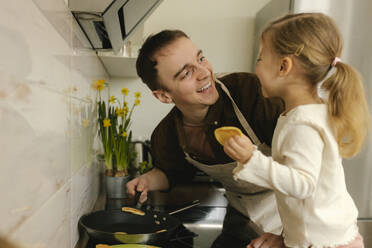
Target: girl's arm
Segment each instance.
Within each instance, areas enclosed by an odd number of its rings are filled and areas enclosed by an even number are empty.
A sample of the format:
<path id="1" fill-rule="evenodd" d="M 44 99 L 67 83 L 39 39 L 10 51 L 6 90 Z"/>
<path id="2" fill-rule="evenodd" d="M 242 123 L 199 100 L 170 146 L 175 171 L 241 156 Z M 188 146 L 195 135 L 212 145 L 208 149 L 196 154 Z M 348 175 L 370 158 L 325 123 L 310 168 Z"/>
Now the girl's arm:
<path id="1" fill-rule="evenodd" d="M 276 161 L 271 157 L 267 157 L 255 149 L 246 163 L 244 160 L 251 149 L 251 147 L 238 137 L 231 139 L 225 150 L 229 151 L 228 155 L 234 154 L 233 158 L 238 160 L 240 164 L 234 172 L 234 178 L 248 181 L 257 185 L 276 190 L 283 194 L 302 199 L 306 198 L 312 195 L 315 189 L 321 168 L 324 144 L 317 128 L 307 124 L 298 124 L 294 125 L 290 125 L 282 132 L 278 138 L 277 147 L 273 147 L 279 154 L 275 154 Z"/>

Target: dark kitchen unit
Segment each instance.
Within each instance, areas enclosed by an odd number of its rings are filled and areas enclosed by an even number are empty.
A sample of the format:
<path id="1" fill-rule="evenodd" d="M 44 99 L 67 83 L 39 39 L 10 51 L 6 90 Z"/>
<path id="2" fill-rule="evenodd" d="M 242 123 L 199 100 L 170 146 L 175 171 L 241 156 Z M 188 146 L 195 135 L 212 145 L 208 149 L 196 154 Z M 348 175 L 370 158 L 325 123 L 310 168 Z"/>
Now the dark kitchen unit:
<path id="1" fill-rule="evenodd" d="M 205 248 L 209 247 L 222 230 L 223 219 L 226 212 L 227 201 L 224 196 L 225 190 L 217 182 L 212 182 L 207 179 L 196 182 L 192 184 L 182 185 L 177 186 L 169 192 L 150 192 L 148 201 L 143 207 L 153 210 L 168 213 L 181 208 L 190 204 L 196 200 L 201 200 L 199 205 L 177 213 L 174 215 L 182 224 L 165 243 L 152 244 L 162 247 L 172 248 L 192 247 Z M 106 197 L 101 195 L 101 199 L 97 201 L 99 207 L 95 210 L 104 209 L 108 210 L 115 209 L 121 209 L 122 206 L 129 206 L 133 205 L 133 199 L 106 199 Z M 95 248 L 97 242 L 89 238 L 85 232 L 81 229 L 81 238 L 76 248 Z M 244 244 L 235 244 L 236 240 L 227 240 L 227 245 L 235 247 L 245 247 Z"/>

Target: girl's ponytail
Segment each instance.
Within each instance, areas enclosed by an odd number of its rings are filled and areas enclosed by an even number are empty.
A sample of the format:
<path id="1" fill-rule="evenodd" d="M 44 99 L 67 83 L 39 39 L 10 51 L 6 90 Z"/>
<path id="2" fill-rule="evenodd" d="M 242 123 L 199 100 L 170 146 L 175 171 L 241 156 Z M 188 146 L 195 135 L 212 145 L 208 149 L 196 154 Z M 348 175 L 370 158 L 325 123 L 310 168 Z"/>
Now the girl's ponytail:
<path id="1" fill-rule="evenodd" d="M 357 154 L 361 149 L 370 125 L 370 116 L 362 82 L 357 72 L 350 66 L 337 60 L 335 66 L 335 72 L 322 84 L 322 89 L 329 91 L 328 104 L 327 102 L 330 119 L 330 125 L 333 129 L 342 157 L 351 157 Z"/>

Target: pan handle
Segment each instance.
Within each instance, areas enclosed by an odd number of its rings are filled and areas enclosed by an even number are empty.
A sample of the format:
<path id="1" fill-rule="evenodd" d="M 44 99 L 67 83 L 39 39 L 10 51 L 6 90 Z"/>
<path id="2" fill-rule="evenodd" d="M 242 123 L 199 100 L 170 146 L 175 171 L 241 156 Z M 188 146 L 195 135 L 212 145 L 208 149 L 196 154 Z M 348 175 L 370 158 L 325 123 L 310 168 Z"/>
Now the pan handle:
<path id="1" fill-rule="evenodd" d="M 140 209 L 142 208 L 142 203 L 140 203 L 139 198 L 140 200 L 140 196 L 142 192 L 140 192 L 136 190 L 135 191 L 134 202 L 135 208 Z"/>
<path id="2" fill-rule="evenodd" d="M 196 200 L 191 203 L 191 204 L 180 209 L 178 209 L 174 211 L 168 213 L 169 215 L 173 215 L 174 214 L 188 209 L 198 205 L 200 204 L 200 201 L 198 200 Z"/>

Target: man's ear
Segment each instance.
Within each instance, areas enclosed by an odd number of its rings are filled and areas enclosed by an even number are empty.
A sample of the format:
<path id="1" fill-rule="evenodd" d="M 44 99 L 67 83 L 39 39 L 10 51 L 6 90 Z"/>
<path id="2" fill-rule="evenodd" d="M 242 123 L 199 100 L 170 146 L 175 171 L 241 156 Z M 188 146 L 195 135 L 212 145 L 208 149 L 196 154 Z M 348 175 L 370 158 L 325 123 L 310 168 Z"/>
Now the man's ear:
<path id="1" fill-rule="evenodd" d="M 280 64 L 279 76 L 287 76 L 289 74 L 293 67 L 293 61 L 291 57 L 287 56 L 282 58 L 281 57 Z"/>
<path id="2" fill-rule="evenodd" d="M 161 89 L 157 90 L 152 91 L 152 93 L 157 99 L 163 103 L 173 103 L 173 102 L 172 98 L 168 92 Z"/>

